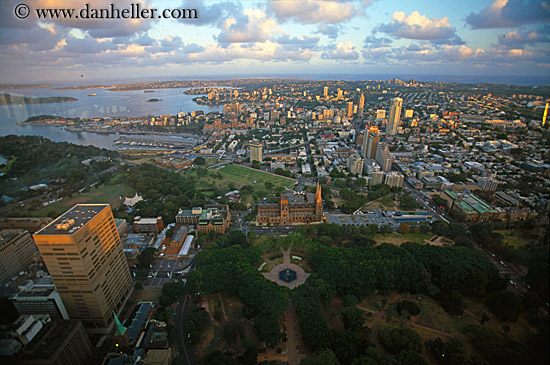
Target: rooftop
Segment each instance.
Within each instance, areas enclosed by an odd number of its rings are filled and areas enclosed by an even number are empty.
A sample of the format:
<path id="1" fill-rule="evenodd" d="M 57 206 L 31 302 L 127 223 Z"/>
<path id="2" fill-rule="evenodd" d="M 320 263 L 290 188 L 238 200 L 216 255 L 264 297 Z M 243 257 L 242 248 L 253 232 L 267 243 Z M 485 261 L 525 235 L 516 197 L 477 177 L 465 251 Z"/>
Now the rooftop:
<path id="1" fill-rule="evenodd" d="M 78 204 L 57 218 L 45 227 L 34 234 L 36 235 L 73 235 L 81 228 L 102 211 L 110 206 L 108 204 Z"/>
<path id="2" fill-rule="evenodd" d="M 68 335 L 78 326 L 80 326 L 80 320 L 58 320 L 56 321 L 52 321 L 43 329 L 39 333 L 28 346 L 27 350 L 25 353 L 25 360 L 29 361 L 32 359 L 49 359 L 54 354 L 67 338 Z"/>
<path id="3" fill-rule="evenodd" d="M 129 339 L 131 343 L 134 343 L 137 339 L 146 322 L 147 318 L 153 307 L 153 302 L 142 302 L 137 312 L 132 320 L 128 330 Z"/>

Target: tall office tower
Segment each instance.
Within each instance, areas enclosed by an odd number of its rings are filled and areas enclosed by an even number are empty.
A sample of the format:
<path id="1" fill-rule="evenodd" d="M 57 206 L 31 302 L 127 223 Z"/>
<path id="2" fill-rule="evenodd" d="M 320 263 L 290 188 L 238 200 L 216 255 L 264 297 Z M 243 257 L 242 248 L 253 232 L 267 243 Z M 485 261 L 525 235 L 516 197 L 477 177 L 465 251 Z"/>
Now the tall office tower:
<path id="1" fill-rule="evenodd" d="M 80 319 L 87 328 L 100 332 L 108 332 L 114 320 L 114 312 L 121 309 L 132 286 L 132 278 L 122 248 L 120 239 L 109 204 L 78 204 L 57 218 L 51 223 L 34 234 L 33 237 L 71 319 Z"/>
<path id="2" fill-rule="evenodd" d="M 378 145 L 376 155 L 376 161 L 380 166 L 383 172 L 388 172 L 391 170 L 392 160 L 392 156 L 388 146 L 384 143 L 378 143 Z"/>
<path id="3" fill-rule="evenodd" d="M 323 89 L 323 96 L 326 100 L 328 97 L 328 86 L 325 86 Z"/>
<path id="4" fill-rule="evenodd" d="M 250 146 L 250 162 L 257 161 L 261 163 L 262 161 L 263 163 L 262 152 L 262 145 L 259 143 L 251 143 Z"/>
<path id="5" fill-rule="evenodd" d="M 364 112 L 364 105 L 365 99 L 364 94 L 361 94 L 360 99 L 359 97 L 358 110 L 358 114 L 361 118 L 363 116 Z"/>
<path id="6" fill-rule="evenodd" d="M 353 115 L 353 102 L 348 102 L 346 115 L 348 116 L 346 117 L 352 117 Z"/>
<path id="7" fill-rule="evenodd" d="M 366 135 L 364 139 L 362 152 L 366 159 L 376 159 L 376 153 L 380 137 L 379 136 L 379 130 L 377 126 L 373 126 L 369 128 L 371 129 L 365 131 Z"/>
<path id="8" fill-rule="evenodd" d="M 386 134 L 395 135 L 399 126 L 403 101 L 403 99 L 399 98 L 393 98 L 390 111 L 390 116 L 387 123 Z"/>
<path id="9" fill-rule="evenodd" d="M 343 99 L 343 90 L 339 88 L 337 90 L 337 100 L 339 100 Z"/>
<path id="10" fill-rule="evenodd" d="M 29 266 L 33 261 L 33 256 L 38 253 L 36 246 L 29 233 L 25 230 L 13 229 L 8 229 L 4 230 L 0 230 L 0 284 L 4 283 L 21 271 L 27 270 Z"/>

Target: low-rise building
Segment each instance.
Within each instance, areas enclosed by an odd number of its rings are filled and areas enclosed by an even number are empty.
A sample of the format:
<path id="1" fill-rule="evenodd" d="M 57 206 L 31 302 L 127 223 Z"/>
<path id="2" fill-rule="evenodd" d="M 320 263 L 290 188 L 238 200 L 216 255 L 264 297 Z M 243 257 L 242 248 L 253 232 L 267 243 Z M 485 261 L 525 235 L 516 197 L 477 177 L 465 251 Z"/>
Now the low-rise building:
<path id="1" fill-rule="evenodd" d="M 143 218 L 139 216 L 135 217 L 133 223 L 135 233 L 150 233 L 157 234 L 162 231 L 164 227 L 162 217 L 152 218 Z"/>
<path id="2" fill-rule="evenodd" d="M 176 216 L 176 223 L 182 225 L 191 225 L 196 226 L 199 232 L 206 233 L 213 231 L 220 233 L 224 233 L 230 227 L 231 216 L 229 208 L 227 205 L 207 205 L 204 209 L 200 207 L 196 207 L 191 210 L 180 210 Z"/>
<path id="3" fill-rule="evenodd" d="M 47 314 L 53 319 L 70 319 L 61 298 L 50 276 L 46 278 L 38 279 L 41 284 L 47 279 L 52 284 L 48 285 L 36 285 L 34 281 L 29 280 L 23 285 L 19 287 L 19 292 L 14 294 L 9 297 L 9 301 L 14 305 L 20 315 L 40 315 Z"/>

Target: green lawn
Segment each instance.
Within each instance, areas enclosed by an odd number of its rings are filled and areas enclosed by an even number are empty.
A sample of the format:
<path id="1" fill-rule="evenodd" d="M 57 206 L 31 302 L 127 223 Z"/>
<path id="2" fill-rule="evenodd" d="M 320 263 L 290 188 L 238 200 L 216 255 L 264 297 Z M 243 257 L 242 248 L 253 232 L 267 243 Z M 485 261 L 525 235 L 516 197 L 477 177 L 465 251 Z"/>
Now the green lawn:
<path id="1" fill-rule="evenodd" d="M 522 237 L 521 233 L 519 232 L 509 230 L 506 230 L 502 231 L 494 231 L 501 234 L 504 236 L 503 241 L 504 244 L 513 246 L 516 249 L 526 245 L 530 243 L 530 241 Z"/>
<path id="2" fill-rule="evenodd" d="M 31 215 L 35 217 L 44 217 L 48 216 L 48 213 L 54 211 L 56 216 L 61 214 L 76 204 L 86 203 L 90 204 L 101 203 L 112 203 L 115 207 L 119 204 L 119 195 L 128 196 L 133 196 L 135 192 L 130 187 L 120 184 L 116 185 L 102 185 L 97 188 L 92 188 L 88 191 L 72 195 L 72 197 L 66 197 L 63 199 L 47 206 L 31 212 Z"/>
<path id="3" fill-rule="evenodd" d="M 238 165 L 230 165 L 218 170 L 223 176 L 226 182 L 235 184 L 238 188 L 246 185 L 263 185 L 267 182 L 271 183 L 276 187 L 284 187 L 293 185 L 296 180 L 263 172 Z M 255 184 L 254 183 L 255 179 L 259 181 Z"/>
<path id="4" fill-rule="evenodd" d="M 409 233 L 405 234 L 399 233 L 390 233 L 388 234 L 375 234 L 374 238 L 377 244 L 385 243 L 389 243 L 397 245 L 410 241 L 416 243 L 423 244 L 425 240 L 429 239 L 433 235 L 430 233 Z"/>
<path id="5" fill-rule="evenodd" d="M 279 176 L 252 169 L 238 165 L 230 165 L 217 170 L 206 170 L 209 172 L 204 176 L 198 176 L 195 169 L 188 172 L 198 178 L 197 185 L 202 193 L 212 199 L 214 190 L 225 193 L 235 189 L 240 190 L 245 186 L 249 187 L 247 191 L 241 191 L 242 197 L 242 202 L 246 204 L 251 204 L 260 199 L 271 196 L 274 192 L 283 188 L 291 186 L 296 183 L 294 179 Z M 265 183 L 272 184 L 272 186 L 267 187 Z"/>
<path id="6" fill-rule="evenodd" d="M 0 173 L 8 173 L 11 169 L 12 166 L 16 159 L 15 157 L 5 157 L 8 161 L 7 160 L 6 164 L 1 167 L 0 168 Z"/>
<path id="7" fill-rule="evenodd" d="M 362 208 L 363 211 L 371 211 L 375 209 L 387 210 L 392 211 L 396 209 L 394 200 L 389 196 L 387 196 L 380 199 L 380 200 L 369 203 Z"/>

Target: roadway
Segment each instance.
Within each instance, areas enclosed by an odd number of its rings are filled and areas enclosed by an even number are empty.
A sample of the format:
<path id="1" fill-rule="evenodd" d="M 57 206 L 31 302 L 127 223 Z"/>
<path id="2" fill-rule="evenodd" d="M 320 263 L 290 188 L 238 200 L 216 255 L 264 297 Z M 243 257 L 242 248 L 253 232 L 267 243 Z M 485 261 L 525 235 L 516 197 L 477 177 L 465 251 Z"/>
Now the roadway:
<path id="1" fill-rule="evenodd" d="M 198 362 L 197 355 L 193 350 L 187 340 L 188 337 L 186 327 L 186 319 L 189 313 L 192 299 L 191 298 L 191 293 L 189 293 L 186 282 L 184 280 L 184 290 L 179 296 L 176 308 L 176 314 L 174 324 L 175 328 L 176 348 L 179 355 L 185 357 L 186 363 L 190 365 L 196 364 Z M 190 266 L 185 270 L 188 272 L 193 268 Z"/>

